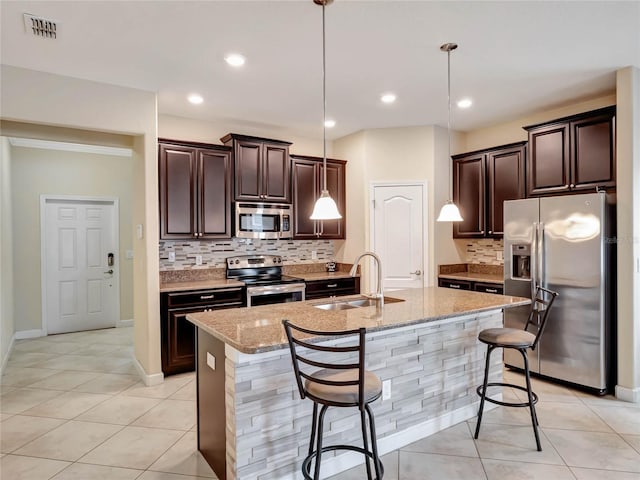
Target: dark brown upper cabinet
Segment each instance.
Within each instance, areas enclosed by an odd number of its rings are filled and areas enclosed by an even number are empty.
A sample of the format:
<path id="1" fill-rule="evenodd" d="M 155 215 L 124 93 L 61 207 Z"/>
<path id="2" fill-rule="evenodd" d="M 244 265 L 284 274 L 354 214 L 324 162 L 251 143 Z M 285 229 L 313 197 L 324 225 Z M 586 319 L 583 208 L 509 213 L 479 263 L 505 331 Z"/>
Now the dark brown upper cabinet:
<path id="1" fill-rule="evenodd" d="M 453 156 L 453 199 L 460 210 L 463 222 L 454 222 L 454 238 L 468 238 L 501 237 L 503 233 L 503 201 L 524 198 L 525 188 L 525 141 L 489 149 Z"/>
<path id="2" fill-rule="evenodd" d="M 579 192 L 601 188 L 614 188 L 616 181 L 615 125 L 616 107 L 612 106 L 585 113 L 525 127 L 529 137 L 529 156 L 527 160 L 527 196 Z"/>
<path id="3" fill-rule="evenodd" d="M 213 145 L 160 139 L 159 146 L 160 239 L 166 240 L 181 239 L 208 239 L 231 238 L 231 181 L 232 177 L 231 148 Z"/>
<path id="4" fill-rule="evenodd" d="M 333 239 L 345 239 L 346 211 L 346 193 L 345 181 L 346 161 L 341 160 L 327 159 L 327 188 L 332 198 L 336 201 L 339 211 L 344 218 L 333 220 L 315 221 L 310 219 L 316 200 L 320 196 L 323 186 L 323 159 L 316 157 L 292 155 L 292 183 L 294 214 L 294 239 L 308 239 L 312 238 Z"/>
<path id="5" fill-rule="evenodd" d="M 289 147 L 292 143 L 283 141 L 240 135 L 231 133 L 220 139 L 224 144 L 232 147 L 235 166 L 235 201 L 274 202 L 282 202 L 289 203 L 291 199 L 290 168 Z"/>

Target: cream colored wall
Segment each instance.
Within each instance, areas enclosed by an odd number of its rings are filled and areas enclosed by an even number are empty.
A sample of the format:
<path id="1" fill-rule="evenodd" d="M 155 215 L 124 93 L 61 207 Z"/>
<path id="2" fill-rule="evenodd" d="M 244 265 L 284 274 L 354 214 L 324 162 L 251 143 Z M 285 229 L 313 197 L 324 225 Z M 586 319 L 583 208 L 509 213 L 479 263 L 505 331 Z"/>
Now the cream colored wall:
<path id="1" fill-rule="evenodd" d="M 348 159 L 347 172 L 347 240 L 338 249 L 339 260 L 350 264 L 357 255 L 370 248 L 370 187 L 372 182 L 393 182 L 424 181 L 427 189 L 427 209 L 425 217 L 427 241 L 425 284 L 435 284 L 436 268 L 440 258 L 447 259 L 458 258 L 450 233 L 450 225 L 435 223 L 435 216 L 447 196 L 447 140 L 446 129 L 428 126 L 366 130 L 334 141 L 334 149 L 338 157 Z M 368 288 L 368 271 L 363 272 L 363 289 Z"/>
<path id="2" fill-rule="evenodd" d="M 11 154 L 8 141 L 5 137 L 0 137 L 0 373 L 4 370 L 13 342 L 15 331 L 14 301 L 13 296 L 14 285 L 13 276 L 13 255 L 12 226 L 11 171 Z"/>
<path id="3" fill-rule="evenodd" d="M 286 130 L 267 125 L 252 123 L 248 121 L 244 122 L 235 121 L 214 122 L 167 115 L 159 115 L 158 122 L 158 134 L 160 138 L 218 144 L 223 144 L 219 139 L 229 133 L 233 133 L 269 138 L 291 142 L 290 153 L 303 155 L 322 156 L 323 152 L 322 140 L 307 138 L 293 135 Z M 327 141 L 327 156 L 332 157 L 332 142 Z M 320 128 L 317 134 L 321 135 Z"/>
<path id="4" fill-rule="evenodd" d="M 108 196 L 119 198 L 119 237 L 120 313 L 119 320 L 133 319 L 133 261 L 125 258 L 125 250 L 132 250 L 133 235 L 132 228 L 133 162 L 131 158 L 83 153 L 12 147 L 12 164 L 14 260 L 17 266 L 14 274 L 16 331 L 23 331 L 42 329 L 41 276 L 40 194 L 61 195 Z"/>
<path id="5" fill-rule="evenodd" d="M 618 301 L 618 374 L 616 395 L 625 400 L 640 403 L 640 69 L 629 67 L 617 72 L 617 217 Z"/>
<path id="6" fill-rule="evenodd" d="M 527 133 L 522 127 L 552 120 L 616 104 L 616 94 L 612 94 L 601 96 L 581 102 L 567 105 L 558 108 L 534 113 L 511 121 L 472 131 L 466 133 L 458 149 L 454 149 L 454 153 L 464 153 L 520 141 L 528 140 Z"/>
<path id="7" fill-rule="evenodd" d="M 135 187 L 133 198 L 132 223 L 142 225 L 144 233 L 143 238 L 134 237 L 133 243 L 134 257 L 133 267 L 134 297 L 134 342 L 135 354 L 145 381 L 151 384 L 162 380 L 160 357 L 158 231 L 159 225 L 157 203 L 158 199 L 157 152 L 157 106 L 155 93 L 121 87 L 2 65 L 1 70 L 0 100 L 2 105 L 1 119 L 29 124 L 56 126 L 81 130 L 122 134 L 133 137 L 133 180 Z"/>

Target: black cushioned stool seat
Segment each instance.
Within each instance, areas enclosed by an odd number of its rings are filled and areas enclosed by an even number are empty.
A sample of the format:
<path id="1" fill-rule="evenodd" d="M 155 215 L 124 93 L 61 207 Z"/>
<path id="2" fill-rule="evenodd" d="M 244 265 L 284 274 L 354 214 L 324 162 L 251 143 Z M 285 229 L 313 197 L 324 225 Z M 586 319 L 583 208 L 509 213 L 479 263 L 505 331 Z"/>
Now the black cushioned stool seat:
<path id="1" fill-rule="evenodd" d="M 542 450 L 538 430 L 538 422 L 534 406 L 537 402 L 538 398 L 531 388 L 530 374 L 527 353 L 528 348 L 535 349 L 543 332 L 551 307 L 558 293 L 541 287 L 537 287 L 528 319 L 523 330 L 511 328 L 494 328 L 482 330 L 477 338 L 488 346 L 487 351 L 483 385 L 477 387 L 477 392 L 481 399 L 478 414 L 478 419 L 474 437 L 478 439 L 485 401 L 504 406 L 513 407 L 529 407 L 538 452 Z M 523 358 L 526 384 L 526 388 L 518 385 L 502 382 L 488 382 L 491 352 L 497 348 L 509 348 L 518 350 Z M 520 403 L 516 402 L 504 402 L 487 397 L 487 391 L 489 387 L 509 387 L 521 390 L 527 393 L 528 401 Z M 537 327 L 537 334 L 526 330 L 531 326 Z"/>
<path id="2" fill-rule="evenodd" d="M 283 324 L 286 332 L 290 348 L 295 376 L 301 398 L 308 398 L 313 401 L 313 416 L 308 454 L 302 464 L 302 474 L 306 480 L 319 480 L 322 453 L 338 450 L 349 450 L 364 454 L 368 480 L 373 480 L 371 465 L 372 460 L 376 480 L 382 480 L 384 469 L 378 454 L 374 415 L 369 404 L 382 396 L 382 383 L 376 374 L 364 369 L 365 351 L 365 329 L 345 331 L 315 331 L 300 327 L 284 319 Z M 363 447 L 351 445 L 337 445 L 323 446 L 324 417 L 329 406 L 336 407 L 357 407 L 360 411 L 360 419 L 363 443 Z M 308 340 L 313 337 L 329 337 L 333 338 L 352 337 L 349 341 L 339 343 L 340 346 L 324 346 Z M 366 416 L 368 416 L 369 432 L 368 436 Z M 372 443 L 369 449 L 369 436 Z M 313 477 L 310 472 L 313 464 Z"/>

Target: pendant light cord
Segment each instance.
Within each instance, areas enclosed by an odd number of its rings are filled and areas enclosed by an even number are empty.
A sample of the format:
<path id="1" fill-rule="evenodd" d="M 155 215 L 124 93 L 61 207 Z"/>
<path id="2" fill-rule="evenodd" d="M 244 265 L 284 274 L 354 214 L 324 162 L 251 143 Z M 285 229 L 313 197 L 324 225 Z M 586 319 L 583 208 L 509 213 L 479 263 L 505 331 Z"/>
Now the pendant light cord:
<path id="1" fill-rule="evenodd" d="M 453 202 L 452 187 L 452 178 L 451 145 L 451 84 L 450 63 L 450 59 L 451 51 L 450 48 L 447 52 L 447 59 L 448 67 L 447 73 L 448 109 L 448 121 L 447 125 L 448 141 L 448 150 L 447 165 L 449 181 L 449 200 Z"/>
<path id="2" fill-rule="evenodd" d="M 322 65 L 323 87 L 323 191 L 327 191 L 327 169 L 326 146 L 326 53 L 325 30 L 325 2 L 322 5 Z"/>

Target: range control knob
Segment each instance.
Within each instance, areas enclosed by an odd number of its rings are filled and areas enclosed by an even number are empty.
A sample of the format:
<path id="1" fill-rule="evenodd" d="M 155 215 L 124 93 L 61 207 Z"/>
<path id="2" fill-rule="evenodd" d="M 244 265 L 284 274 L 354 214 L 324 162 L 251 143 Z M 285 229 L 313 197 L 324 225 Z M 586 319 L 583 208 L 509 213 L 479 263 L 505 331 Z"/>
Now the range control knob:
<path id="1" fill-rule="evenodd" d="M 282 261 L 280 257 L 278 259 L 278 263 L 282 263 Z"/>
<path id="2" fill-rule="evenodd" d="M 240 263 L 239 259 L 236 259 L 235 262 L 235 264 L 239 264 Z"/>

